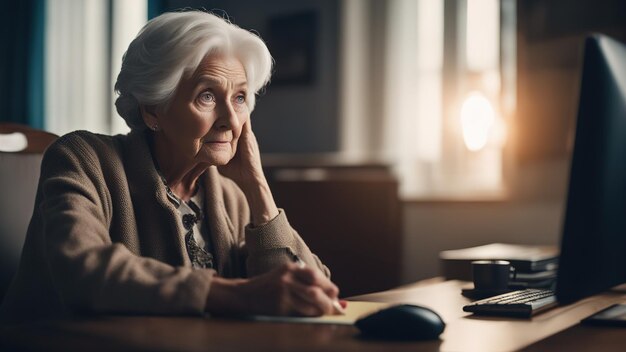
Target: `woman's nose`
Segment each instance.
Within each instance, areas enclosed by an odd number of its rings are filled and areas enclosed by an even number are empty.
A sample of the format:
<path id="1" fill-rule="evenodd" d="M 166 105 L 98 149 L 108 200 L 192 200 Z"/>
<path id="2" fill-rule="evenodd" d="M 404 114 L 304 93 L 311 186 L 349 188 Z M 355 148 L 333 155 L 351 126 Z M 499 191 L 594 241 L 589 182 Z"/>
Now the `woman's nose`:
<path id="1" fill-rule="evenodd" d="M 225 102 L 227 103 L 222 104 L 218 111 L 218 119 L 216 122 L 218 128 L 227 130 L 236 128 L 239 122 L 235 111 L 231 103 Z"/>

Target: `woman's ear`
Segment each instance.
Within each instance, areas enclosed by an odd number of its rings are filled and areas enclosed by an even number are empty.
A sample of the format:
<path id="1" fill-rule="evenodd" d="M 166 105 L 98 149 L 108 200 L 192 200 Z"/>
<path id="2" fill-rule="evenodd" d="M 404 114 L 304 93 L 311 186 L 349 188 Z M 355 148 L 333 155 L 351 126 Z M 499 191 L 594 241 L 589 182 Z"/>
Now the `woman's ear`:
<path id="1" fill-rule="evenodd" d="M 147 127 L 156 132 L 159 128 L 158 121 L 158 117 L 156 111 L 157 110 L 155 106 L 151 106 L 140 104 L 140 112 L 143 120 Z"/>

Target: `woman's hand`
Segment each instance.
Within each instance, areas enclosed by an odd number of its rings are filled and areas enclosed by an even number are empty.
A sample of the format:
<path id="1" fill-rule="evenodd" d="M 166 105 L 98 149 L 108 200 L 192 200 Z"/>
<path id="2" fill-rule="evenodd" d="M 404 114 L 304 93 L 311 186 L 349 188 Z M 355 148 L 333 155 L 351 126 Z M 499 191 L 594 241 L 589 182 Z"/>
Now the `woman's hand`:
<path id="1" fill-rule="evenodd" d="M 259 148 L 257 140 L 251 128 L 250 118 L 244 124 L 235 155 L 229 163 L 223 166 L 219 167 L 219 171 L 225 176 L 234 180 L 243 191 L 249 203 L 253 220 L 253 225 L 256 226 L 266 223 L 278 215 L 278 211 L 262 168 Z"/>
<path id="2" fill-rule="evenodd" d="M 228 164 L 218 167 L 221 173 L 235 181 L 244 191 L 248 188 L 253 187 L 260 182 L 265 180 L 261 164 L 259 147 L 255 136 L 251 128 L 250 119 L 248 118 L 242 127 L 241 134 L 237 145 L 237 149 L 235 154 Z"/>
<path id="3" fill-rule="evenodd" d="M 317 316 L 334 313 L 333 300 L 337 299 L 339 291 L 337 287 L 317 269 L 305 267 L 301 268 L 291 262 L 264 274 L 250 279 L 240 279 L 232 280 L 215 277 L 207 301 L 207 311 L 214 313 L 231 314 L 235 313 L 273 315 L 280 315 Z"/>

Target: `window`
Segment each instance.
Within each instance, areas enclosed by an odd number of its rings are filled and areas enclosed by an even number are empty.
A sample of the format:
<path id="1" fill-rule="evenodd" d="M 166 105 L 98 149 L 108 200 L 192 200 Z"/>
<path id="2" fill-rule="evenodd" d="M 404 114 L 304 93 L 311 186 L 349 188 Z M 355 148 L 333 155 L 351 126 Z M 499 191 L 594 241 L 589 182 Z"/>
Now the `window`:
<path id="1" fill-rule="evenodd" d="M 514 108 L 514 70 L 515 26 L 511 24 L 515 9 L 515 0 L 389 0 L 384 10 L 385 22 L 379 24 L 377 18 L 382 12 L 371 3 L 346 0 L 344 4 L 344 33 L 343 106 L 345 153 L 365 150 L 370 157 L 391 162 L 400 181 L 402 198 L 465 198 L 480 199 L 500 197 L 506 193 L 503 175 L 507 121 Z M 377 112 L 363 107 L 370 101 L 379 101 L 383 106 L 381 116 L 371 116 Z M 377 42 L 371 33 L 384 33 L 382 42 Z M 381 82 L 376 79 L 377 75 L 385 78 Z"/>
<path id="2" fill-rule="evenodd" d="M 45 91 L 45 129 L 60 135 L 78 129 L 85 129 L 100 133 L 122 133 L 129 130 L 124 121 L 115 111 L 113 86 L 120 69 L 122 55 L 134 37 L 147 20 L 147 0 L 114 0 L 110 2 L 97 0 L 76 1 L 68 0 L 55 0 L 46 2 Z"/>
<path id="3" fill-rule="evenodd" d="M 459 173 L 451 176 L 451 183 L 457 186 L 460 195 L 466 194 L 483 197 L 500 195 L 503 191 L 503 148 L 506 136 L 506 128 L 502 113 L 501 104 L 500 25 L 500 0 L 467 0 L 464 7 L 459 7 L 460 16 L 457 20 L 461 29 L 457 45 L 465 50 L 458 50 L 459 64 L 457 83 L 457 93 L 450 94 L 448 102 L 453 107 L 450 118 L 452 123 L 459 126 L 461 138 L 455 138 L 457 144 L 461 139 L 463 144 L 457 160 Z"/>

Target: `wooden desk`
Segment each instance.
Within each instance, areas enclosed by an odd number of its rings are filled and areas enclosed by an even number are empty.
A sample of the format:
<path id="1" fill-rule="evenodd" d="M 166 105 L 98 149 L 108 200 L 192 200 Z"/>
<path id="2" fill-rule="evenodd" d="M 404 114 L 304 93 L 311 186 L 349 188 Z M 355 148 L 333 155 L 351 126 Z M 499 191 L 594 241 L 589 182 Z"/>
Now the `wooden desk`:
<path id="1" fill-rule="evenodd" d="M 626 335 L 624 329 L 610 328 L 591 328 L 577 325 L 579 320 L 614 303 L 626 301 L 626 295 L 615 293 L 601 294 L 564 307 L 559 307 L 539 315 L 529 320 L 473 317 L 460 309 L 468 300 L 460 295 L 460 288 L 466 283 L 459 281 L 445 281 L 404 287 L 384 292 L 360 296 L 354 299 L 373 301 L 413 303 L 428 306 L 441 314 L 447 326 L 439 341 L 417 342 L 392 342 L 368 341 L 359 338 L 357 329 L 351 326 L 273 323 L 263 323 L 221 319 L 208 319 L 192 317 L 162 317 L 116 316 L 60 321 L 49 321 L 0 329 L 0 348 L 28 350 L 79 350 L 102 351 L 120 350 L 233 351 L 483 351 L 506 351 L 526 348 L 530 351 L 569 350 L 608 351 L 626 346 Z"/>
<path id="2" fill-rule="evenodd" d="M 626 346 L 626 330 L 611 328 L 592 328 L 580 326 L 578 321 L 615 303 L 626 303 L 626 296 L 622 293 L 608 292 L 585 299 L 570 305 L 555 308 L 528 319 L 501 318 L 495 317 L 478 317 L 462 311 L 462 306 L 471 301 L 460 295 L 460 290 L 467 282 L 452 280 L 423 286 L 411 287 L 356 297 L 353 299 L 386 302 L 404 302 L 426 306 L 438 312 L 446 323 L 446 328 L 441 337 L 442 343 L 439 350 L 446 351 L 504 351 L 519 350 L 533 344 L 529 350 L 538 351 L 554 350 L 563 351 L 611 351 L 610 346 L 620 346 L 619 352 Z M 560 347 L 564 340 L 576 348 L 571 349 Z M 585 333 L 581 335 L 570 333 L 570 330 Z"/>

